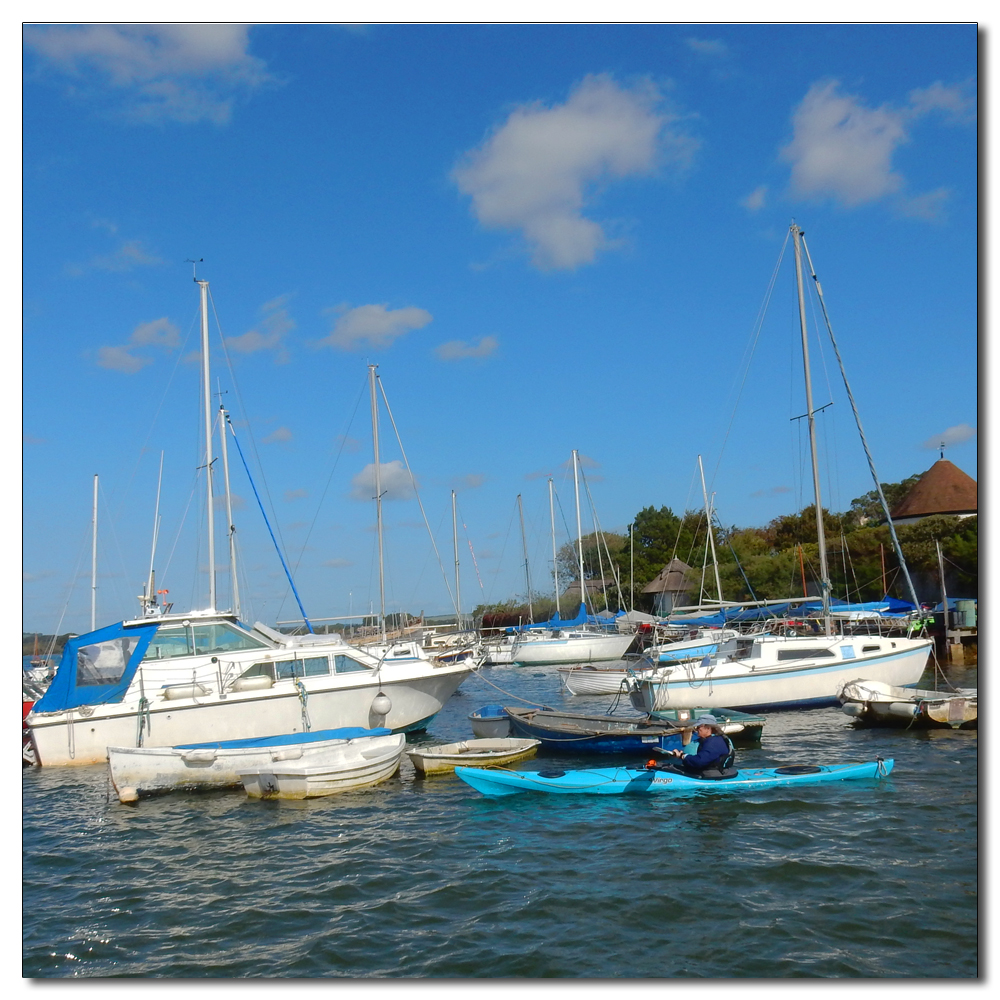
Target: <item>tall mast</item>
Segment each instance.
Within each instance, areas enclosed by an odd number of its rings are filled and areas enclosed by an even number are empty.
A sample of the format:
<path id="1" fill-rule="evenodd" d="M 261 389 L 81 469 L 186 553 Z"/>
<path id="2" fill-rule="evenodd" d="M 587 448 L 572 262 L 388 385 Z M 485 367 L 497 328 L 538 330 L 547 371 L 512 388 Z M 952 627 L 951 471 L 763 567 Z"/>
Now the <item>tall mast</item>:
<path id="1" fill-rule="evenodd" d="M 368 365 L 373 437 L 374 467 L 377 537 L 378 541 L 380 605 L 380 626 L 382 643 L 386 641 L 383 534 L 382 517 L 379 439 L 378 411 L 377 407 L 376 376 L 377 365 Z"/>
<path id="2" fill-rule="evenodd" d="M 235 526 L 233 518 L 228 460 L 227 437 L 227 426 L 231 426 L 229 422 L 229 415 L 220 402 L 219 412 L 220 416 L 220 446 L 224 477 L 226 511 L 227 516 L 230 569 L 232 612 L 239 620 L 240 614 L 240 607 L 236 560 L 235 535 Z"/>
<path id="3" fill-rule="evenodd" d="M 830 584 L 822 508 L 817 447 L 808 346 L 808 338 L 802 269 L 801 230 L 794 222 L 790 227 L 794 243 L 796 274 L 804 370 L 807 415 L 813 476 L 820 571 L 820 583 L 825 635 L 831 635 L 830 606 Z"/>
<path id="4" fill-rule="evenodd" d="M 156 603 L 154 566 L 160 520 L 159 509 L 161 493 L 164 453 L 161 449 L 156 500 L 154 511 L 154 520 L 150 562 L 147 591 L 143 609 L 144 614 L 151 614 L 151 609 Z"/>
<path id="5" fill-rule="evenodd" d="M 554 584 L 555 594 L 556 614 L 561 618 L 557 555 L 553 496 L 554 490 L 552 476 L 548 480 L 550 508 L 550 515 L 552 542 Z"/>
<path id="6" fill-rule="evenodd" d="M 578 452 L 575 448 L 572 453 L 575 496 L 578 554 L 578 567 L 581 595 L 581 603 L 586 608 L 586 593 L 584 577 L 584 565 L 580 503 L 578 465 L 579 465 Z"/>
<path id="7" fill-rule="evenodd" d="M 212 450 L 212 419 L 209 354 L 208 309 L 208 281 L 195 279 L 200 290 L 202 370 L 205 446 L 208 563 L 209 579 L 209 605 L 211 610 L 216 610 L 216 581 L 214 525 L 214 500 L 212 478 L 213 455 Z"/>
<path id="8" fill-rule="evenodd" d="M 526 583 L 529 621 L 534 621 L 529 569 L 529 565 L 524 524 L 522 500 L 521 494 L 517 494 L 517 501 L 520 517 L 520 521 Z"/>
<path id="9" fill-rule="evenodd" d="M 461 621 L 460 576 L 460 567 L 458 537 L 457 526 L 457 511 L 456 490 L 451 491 L 453 523 L 454 554 L 455 576 L 455 601 L 458 630 L 461 630 L 462 625 Z"/>
<path id="10" fill-rule="evenodd" d="M 707 492 L 701 455 L 699 453 L 698 462 L 702 485 L 709 540 L 719 603 L 721 608 L 723 598 L 716 553 L 712 515 Z"/>
<path id="11" fill-rule="evenodd" d="M 98 475 L 95 473 L 93 484 L 92 527 L 92 567 L 91 590 L 91 631 L 96 630 L 96 606 L 97 584 L 97 527 L 98 505 Z"/>

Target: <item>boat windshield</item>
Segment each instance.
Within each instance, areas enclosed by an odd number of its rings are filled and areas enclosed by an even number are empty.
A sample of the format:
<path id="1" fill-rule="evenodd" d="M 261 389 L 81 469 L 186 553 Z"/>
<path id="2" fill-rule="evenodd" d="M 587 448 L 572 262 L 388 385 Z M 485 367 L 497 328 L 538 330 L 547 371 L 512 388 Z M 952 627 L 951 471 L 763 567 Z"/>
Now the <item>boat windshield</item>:
<path id="1" fill-rule="evenodd" d="M 228 624 L 216 622 L 209 624 L 161 626 L 151 641 L 143 661 L 159 660 L 196 655 L 223 654 L 243 650 L 268 649 L 267 644 Z"/>

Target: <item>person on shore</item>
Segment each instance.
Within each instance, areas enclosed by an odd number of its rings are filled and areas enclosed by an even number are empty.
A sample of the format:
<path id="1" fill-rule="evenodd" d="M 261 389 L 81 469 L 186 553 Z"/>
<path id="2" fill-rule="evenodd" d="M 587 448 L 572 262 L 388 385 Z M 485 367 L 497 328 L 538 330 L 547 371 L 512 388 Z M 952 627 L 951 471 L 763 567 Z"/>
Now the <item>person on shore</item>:
<path id="1" fill-rule="evenodd" d="M 698 744 L 698 749 L 694 753 L 680 750 L 673 750 L 668 753 L 677 760 L 661 765 L 657 769 L 673 771 L 691 776 L 716 777 L 724 777 L 727 770 L 732 770 L 735 757 L 735 750 L 730 740 L 724 734 L 715 717 L 708 715 L 698 717 L 694 724 L 694 734 Z"/>

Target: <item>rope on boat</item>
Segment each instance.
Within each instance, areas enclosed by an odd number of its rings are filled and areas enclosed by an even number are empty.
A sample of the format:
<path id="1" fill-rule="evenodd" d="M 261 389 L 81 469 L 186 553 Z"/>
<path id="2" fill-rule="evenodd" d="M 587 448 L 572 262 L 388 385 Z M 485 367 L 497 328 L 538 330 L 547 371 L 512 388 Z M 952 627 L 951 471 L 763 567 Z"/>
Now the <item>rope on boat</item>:
<path id="1" fill-rule="evenodd" d="M 143 732 L 151 733 L 150 701 L 141 694 L 139 701 L 137 711 L 137 722 L 136 747 L 143 747 Z"/>
<path id="2" fill-rule="evenodd" d="M 296 678 L 295 685 L 300 703 L 303 727 L 306 732 L 311 731 L 311 723 L 309 718 L 307 706 L 308 694 L 302 681 Z"/>
<path id="3" fill-rule="evenodd" d="M 519 701 L 531 707 L 544 709 L 546 707 L 537 703 L 531 702 L 500 687 L 489 680 L 482 674 L 482 667 L 479 665 L 472 667 L 472 672 L 476 674 L 483 681 L 503 694 L 517 701 Z"/>

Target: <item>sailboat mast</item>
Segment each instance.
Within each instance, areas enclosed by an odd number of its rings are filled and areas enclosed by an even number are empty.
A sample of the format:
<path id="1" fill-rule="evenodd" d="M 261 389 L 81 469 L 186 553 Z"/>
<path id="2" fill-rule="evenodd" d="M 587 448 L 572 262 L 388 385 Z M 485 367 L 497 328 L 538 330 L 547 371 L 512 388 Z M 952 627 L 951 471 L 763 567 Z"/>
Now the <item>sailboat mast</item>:
<path id="1" fill-rule="evenodd" d="M 578 472 L 579 460 L 578 452 L 575 448 L 572 453 L 575 496 L 578 554 L 578 567 L 581 595 L 581 604 L 586 606 L 584 571 L 584 562 L 582 538 L 582 531 L 579 488 L 579 476 Z"/>
<path id="2" fill-rule="evenodd" d="M 385 596 L 384 589 L 384 563 L 380 465 L 378 412 L 377 403 L 376 380 L 377 365 L 368 365 L 373 435 L 374 469 L 376 512 L 376 522 L 378 546 L 380 603 L 380 625 L 382 642 L 386 642 Z"/>
<path id="3" fill-rule="evenodd" d="M 517 494 L 517 502 L 519 511 L 522 542 L 522 548 L 524 556 L 524 563 L 528 605 L 529 621 L 534 622 L 533 608 L 531 596 L 531 590 L 528 555 L 524 525 L 522 499 L 521 494 Z"/>
<path id="4" fill-rule="evenodd" d="M 195 279 L 200 290 L 202 372 L 205 444 L 208 564 L 209 578 L 209 605 L 211 610 L 216 610 L 216 584 L 214 522 L 214 502 L 212 476 L 213 455 L 212 450 L 212 421 L 209 352 L 208 313 L 208 281 Z"/>
<path id="5" fill-rule="evenodd" d="M 96 630 L 96 606 L 97 584 L 97 529 L 98 507 L 98 475 L 95 473 L 93 484 L 92 525 L 92 566 L 91 589 L 91 631 Z"/>
<path id="6" fill-rule="evenodd" d="M 220 415 L 220 448 L 224 474 L 225 500 L 227 516 L 231 587 L 232 611 L 238 620 L 240 616 L 240 607 L 236 560 L 235 537 L 235 527 L 232 511 L 232 504 L 228 460 L 227 435 L 227 427 L 230 426 L 228 413 L 220 403 L 219 411 Z"/>
<path id="7" fill-rule="evenodd" d="M 794 222 L 791 227 L 794 244 L 797 287 L 804 370 L 807 417 L 812 465 L 820 571 L 820 585 L 825 634 L 831 634 L 830 610 L 830 594 L 831 586 L 828 567 L 819 475 L 819 470 L 808 345 L 808 338 L 802 268 L 801 230 Z"/>
<path id="8" fill-rule="evenodd" d="M 723 599 L 715 545 L 712 512 L 709 503 L 703 468 L 702 457 L 699 453 L 698 459 L 703 495 L 708 534 L 716 584 L 718 600 L 721 608 Z"/>
<path id="9" fill-rule="evenodd" d="M 461 621 L 460 576 L 460 569 L 459 550 L 457 526 L 457 507 L 456 490 L 451 490 L 452 507 L 454 552 L 455 578 L 455 602 L 457 621 L 457 625 L 460 631 L 463 623 Z"/>
<path id="10" fill-rule="evenodd" d="M 161 449 L 156 500 L 154 511 L 154 520 L 147 594 L 144 603 L 143 613 L 147 615 L 156 603 L 154 568 L 155 562 L 155 554 L 158 541 L 158 534 L 160 521 L 159 510 L 161 493 L 164 453 Z"/>
<path id="11" fill-rule="evenodd" d="M 548 480 L 550 511 L 550 517 L 552 541 L 554 582 L 556 613 L 561 619 L 560 601 L 556 539 L 554 512 L 554 489 L 552 476 Z"/>

